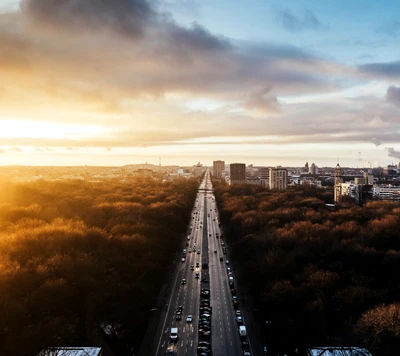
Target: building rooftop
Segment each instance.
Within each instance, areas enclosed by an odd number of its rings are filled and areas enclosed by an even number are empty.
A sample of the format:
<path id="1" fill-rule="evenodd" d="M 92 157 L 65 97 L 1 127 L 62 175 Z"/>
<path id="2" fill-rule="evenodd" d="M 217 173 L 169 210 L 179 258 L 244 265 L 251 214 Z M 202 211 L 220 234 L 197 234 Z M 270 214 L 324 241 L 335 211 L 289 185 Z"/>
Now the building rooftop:
<path id="1" fill-rule="evenodd" d="M 93 347 L 61 347 L 59 348 L 52 348 L 46 349 L 41 351 L 37 356 L 100 356 L 101 354 L 101 348 Z"/>
<path id="2" fill-rule="evenodd" d="M 372 355 L 369 351 L 364 348 L 354 347 L 336 347 L 332 346 L 328 347 L 316 347 L 309 349 L 308 350 L 308 355 L 311 356 L 372 356 Z"/>

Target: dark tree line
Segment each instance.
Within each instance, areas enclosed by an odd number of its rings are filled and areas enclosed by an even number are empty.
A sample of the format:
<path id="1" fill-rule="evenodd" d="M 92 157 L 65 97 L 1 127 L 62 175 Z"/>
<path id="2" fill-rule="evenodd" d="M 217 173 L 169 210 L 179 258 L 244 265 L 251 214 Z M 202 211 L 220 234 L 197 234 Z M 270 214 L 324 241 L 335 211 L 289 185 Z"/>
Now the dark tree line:
<path id="1" fill-rule="evenodd" d="M 140 180 L 124 184 L 116 182 L 88 183 L 79 181 L 57 182 L 42 181 L 20 184 L 3 182 L 0 188 L 0 355 L 35 355 L 43 348 L 51 346 L 82 346 L 96 344 L 105 327 L 111 335 L 107 339 L 117 355 L 124 355 L 128 348 L 138 347 L 150 315 L 149 310 L 155 306 L 172 255 L 180 247 L 197 191 L 198 181 L 194 179 L 168 183 Z"/>
<path id="2" fill-rule="evenodd" d="M 400 204 L 392 202 L 369 202 L 363 208 L 351 205 L 334 208 L 325 205 L 332 200 L 332 192 L 313 188 L 299 188 L 280 192 L 252 186 L 231 186 L 214 181 L 215 192 L 227 238 L 231 247 L 233 260 L 240 269 L 240 283 L 246 284 L 254 298 L 258 318 L 272 321 L 270 329 L 265 331 L 276 350 L 285 349 L 288 353 L 296 347 L 302 348 L 317 345 L 365 346 L 376 355 L 399 355 L 400 349 Z"/>

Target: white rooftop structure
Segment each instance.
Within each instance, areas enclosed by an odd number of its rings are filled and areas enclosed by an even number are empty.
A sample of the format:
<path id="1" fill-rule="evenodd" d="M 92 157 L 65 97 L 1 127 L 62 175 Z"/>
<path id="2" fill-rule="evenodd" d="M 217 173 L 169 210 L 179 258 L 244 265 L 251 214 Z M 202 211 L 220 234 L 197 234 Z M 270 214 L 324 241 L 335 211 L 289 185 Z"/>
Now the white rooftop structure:
<path id="1" fill-rule="evenodd" d="M 57 348 L 52 348 L 46 349 L 41 351 L 37 356 L 101 356 L 101 348 L 93 347 L 61 347 Z"/>
<path id="2" fill-rule="evenodd" d="M 314 347 L 307 350 L 307 354 L 310 356 L 372 356 L 372 355 L 369 351 L 364 348 L 356 347 L 343 347 L 327 346 L 325 347 Z"/>

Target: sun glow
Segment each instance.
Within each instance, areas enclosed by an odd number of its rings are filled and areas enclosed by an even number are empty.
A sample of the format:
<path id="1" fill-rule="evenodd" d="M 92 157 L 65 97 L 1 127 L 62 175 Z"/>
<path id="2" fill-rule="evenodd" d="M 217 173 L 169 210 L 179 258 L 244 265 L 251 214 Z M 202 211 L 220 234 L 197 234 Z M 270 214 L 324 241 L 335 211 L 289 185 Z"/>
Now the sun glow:
<path id="1" fill-rule="evenodd" d="M 106 129 L 97 125 L 67 124 L 31 121 L 20 119 L 15 119 L 11 120 L 0 120 L 0 138 L 32 138 L 71 139 L 75 139 L 91 137 L 105 133 Z"/>

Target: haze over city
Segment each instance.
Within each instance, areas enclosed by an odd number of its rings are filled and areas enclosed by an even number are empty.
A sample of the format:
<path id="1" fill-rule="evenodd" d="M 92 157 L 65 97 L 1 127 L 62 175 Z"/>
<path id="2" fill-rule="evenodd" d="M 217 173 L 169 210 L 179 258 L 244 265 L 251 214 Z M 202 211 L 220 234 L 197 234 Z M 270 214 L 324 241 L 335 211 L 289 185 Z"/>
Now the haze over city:
<path id="1" fill-rule="evenodd" d="M 210 166 L 216 152 L 228 162 L 241 161 L 257 164 L 300 166 L 307 160 L 316 162 L 320 166 L 335 166 L 339 158 L 341 165 L 358 167 L 383 166 L 399 160 L 400 67 L 397 50 L 400 28 L 397 16 L 400 6 L 396 1 L 371 2 L 301 1 L 220 0 L 96 1 L 1 0 L 0 5 L 0 76 L 0 165 L 119 165 L 147 162 L 157 164 L 159 155 L 165 164 L 189 165 L 199 161 Z"/>

